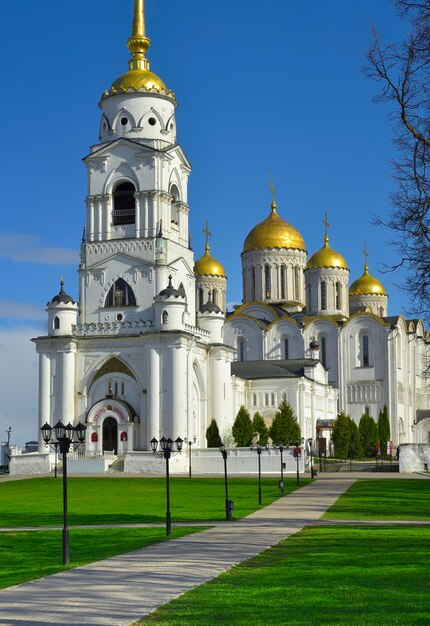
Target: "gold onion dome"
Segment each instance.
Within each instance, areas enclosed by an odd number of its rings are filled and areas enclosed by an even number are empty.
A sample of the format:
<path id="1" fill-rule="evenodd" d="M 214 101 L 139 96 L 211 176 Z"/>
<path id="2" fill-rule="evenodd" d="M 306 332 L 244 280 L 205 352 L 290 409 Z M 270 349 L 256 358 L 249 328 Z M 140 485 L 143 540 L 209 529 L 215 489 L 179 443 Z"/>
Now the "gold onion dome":
<path id="1" fill-rule="evenodd" d="M 368 266 L 369 265 L 365 264 L 364 269 L 364 274 L 360 278 L 353 282 L 349 289 L 349 296 L 362 295 L 382 295 L 386 296 L 387 294 L 385 289 L 381 282 L 369 274 L 368 270 Z"/>
<path id="2" fill-rule="evenodd" d="M 327 267 L 328 268 L 339 268 L 348 270 L 348 266 L 343 256 L 331 248 L 328 243 L 329 240 L 328 235 L 325 235 L 324 242 L 324 246 L 318 251 L 311 256 L 306 265 L 306 269 L 319 268 Z"/>
<path id="3" fill-rule="evenodd" d="M 145 55 L 150 45 L 150 40 L 145 34 L 144 0 L 135 0 L 133 22 L 132 36 L 128 39 L 127 44 L 132 56 L 129 62 L 129 70 L 123 74 L 113 82 L 109 90 L 104 92 L 102 97 L 106 97 L 112 95 L 123 92 L 132 91 L 155 91 L 169 96 L 175 100 L 174 93 L 168 89 L 164 82 L 155 74 L 149 70 L 149 62 Z"/>
<path id="4" fill-rule="evenodd" d="M 246 238 L 244 243 L 243 252 L 250 251 L 256 249 L 279 248 L 296 249 L 306 251 L 305 243 L 301 235 L 293 226 L 289 224 L 279 216 L 276 210 L 276 203 L 273 199 L 271 206 L 271 214 L 264 220 L 255 226 L 249 233 Z"/>
<path id="5" fill-rule="evenodd" d="M 215 259 L 211 255 L 209 251 L 210 249 L 209 244 L 206 244 L 205 248 L 205 252 L 203 256 L 197 260 L 194 266 L 194 271 L 195 275 L 209 275 L 222 277 L 226 277 L 225 271 L 222 265 Z"/>

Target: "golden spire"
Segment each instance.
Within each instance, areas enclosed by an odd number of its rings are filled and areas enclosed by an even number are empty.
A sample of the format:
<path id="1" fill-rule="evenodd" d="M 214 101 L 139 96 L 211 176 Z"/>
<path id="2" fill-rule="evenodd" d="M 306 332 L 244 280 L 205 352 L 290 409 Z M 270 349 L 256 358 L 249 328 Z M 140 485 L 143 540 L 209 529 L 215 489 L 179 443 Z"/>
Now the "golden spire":
<path id="1" fill-rule="evenodd" d="M 128 39 L 127 44 L 132 56 L 129 62 L 129 70 L 149 70 L 149 62 L 146 58 L 145 55 L 150 45 L 150 39 L 145 34 L 144 0 L 134 0 L 134 10 L 132 32 L 132 36 Z"/>
<path id="2" fill-rule="evenodd" d="M 275 197 L 275 188 L 273 184 L 273 181 L 272 172 L 270 172 L 270 180 L 269 187 L 271 191 L 272 195 L 272 200 L 271 204 L 272 214 L 276 214 L 276 209 L 277 207 Z"/>

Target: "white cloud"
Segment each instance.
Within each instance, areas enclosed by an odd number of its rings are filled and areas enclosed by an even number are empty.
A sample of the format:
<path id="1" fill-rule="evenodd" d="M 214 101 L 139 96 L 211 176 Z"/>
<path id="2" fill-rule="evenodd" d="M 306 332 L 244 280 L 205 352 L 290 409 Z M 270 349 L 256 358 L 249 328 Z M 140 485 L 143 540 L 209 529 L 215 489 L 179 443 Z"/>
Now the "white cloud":
<path id="1" fill-rule="evenodd" d="M 38 358 L 34 344 L 29 339 L 41 334 L 40 327 L 33 325 L 0 330 L 0 396 L 3 400 L 0 404 L 0 441 L 5 441 L 6 437 L 5 431 L 11 426 L 12 430 L 11 443 L 21 445 L 28 441 L 37 439 L 38 431 Z"/>
<path id="2" fill-rule="evenodd" d="M 78 260 L 78 254 L 76 250 L 72 249 L 56 247 L 44 246 L 38 237 L 34 235 L 18 234 L 4 234 L 0 236 L 0 256 L 15 262 L 24 263 L 33 263 L 45 265 L 75 265 Z"/>
<path id="3" fill-rule="evenodd" d="M 0 319 L 30 320 L 45 320 L 47 316 L 45 311 L 39 307 L 35 305 L 20 302 L 10 301 L 0 301 Z"/>

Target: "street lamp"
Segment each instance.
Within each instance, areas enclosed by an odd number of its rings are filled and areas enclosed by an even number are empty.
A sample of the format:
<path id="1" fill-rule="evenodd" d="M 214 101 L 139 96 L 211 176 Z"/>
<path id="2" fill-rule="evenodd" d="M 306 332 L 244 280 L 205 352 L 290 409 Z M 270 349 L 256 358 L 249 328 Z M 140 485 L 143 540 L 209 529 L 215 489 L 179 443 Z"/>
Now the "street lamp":
<path id="1" fill-rule="evenodd" d="M 281 462 L 281 476 L 279 484 L 279 489 L 282 496 L 284 493 L 284 472 L 283 455 L 284 447 L 282 443 L 277 446 L 280 452 Z"/>
<path id="2" fill-rule="evenodd" d="M 63 529 L 62 533 L 63 541 L 63 564 L 66 565 L 70 563 L 69 543 L 67 487 L 67 455 L 70 449 L 74 450 L 84 443 L 85 437 L 86 426 L 80 422 L 74 427 L 70 422 L 66 427 L 60 420 L 52 427 L 47 422 L 40 428 L 45 445 L 57 450 L 62 454 L 63 470 Z M 52 439 L 53 431 L 56 439 Z"/>
<path id="3" fill-rule="evenodd" d="M 170 500 L 170 485 L 169 464 L 169 460 L 172 454 L 180 453 L 183 445 L 183 440 L 179 437 L 174 441 L 169 437 L 167 440 L 164 436 L 158 441 L 155 437 L 150 441 L 152 452 L 157 454 L 166 460 L 166 536 L 171 536 L 171 523 Z M 176 451 L 173 450 L 173 444 L 176 444 Z M 160 444 L 160 449 L 158 452 L 158 444 Z"/>
<path id="4" fill-rule="evenodd" d="M 261 454 L 263 447 L 260 441 L 258 441 L 255 445 L 253 444 L 250 445 L 250 449 L 251 451 L 256 450 L 258 457 L 258 503 L 261 504 L 262 502 L 261 476 Z M 267 450 L 269 444 L 267 443 L 265 447 Z"/>
<path id="5" fill-rule="evenodd" d="M 190 438 L 188 441 L 188 446 L 189 466 L 189 478 L 193 477 L 192 476 L 192 465 L 191 452 L 191 448 L 192 444 L 196 442 L 196 436 L 194 436 L 192 440 Z M 187 438 L 185 438 L 185 441 L 187 441 Z"/>
<path id="6" fill-rule="evenodd" d="M 227 465 L 227 449 L 223 443 L 219 448 L 223 458 L 224 464 L 225 491 L 225 506 L 226 520 L 231 522 L 232 516 L 232 503 L 230 503 L 228 493 Z"/>

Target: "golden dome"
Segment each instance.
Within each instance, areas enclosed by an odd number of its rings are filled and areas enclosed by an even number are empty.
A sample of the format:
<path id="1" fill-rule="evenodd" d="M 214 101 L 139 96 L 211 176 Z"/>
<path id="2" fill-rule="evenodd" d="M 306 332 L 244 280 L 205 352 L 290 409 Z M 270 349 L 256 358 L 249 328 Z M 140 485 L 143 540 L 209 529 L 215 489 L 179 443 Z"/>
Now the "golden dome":
<path id="1" fill-rule="evenodd" d="M 225 271 L 223 267 L 217 260 L 213 258 L 209 252 L 209 246 L 207 243 L 205 249 L 205 254 L 201 258 L 197 260 L 194 266 L 194 271 L 195 275 L 209 275 L 223 277 L 227 278 Z"/>
<path id="2" fill-rule="evenodd" d="M 368 268 L 367 263 L 364 267 L 364 274 L 360 278 L 353 282 L 349 289 L 349 296 L 362 295 L 387 295 L 386 291 L 382 283 L 368 273 Z"/>
<path id="3" fill-rule="evenodd" d="M 129 49 L 133 57 L 129 61 L 129 70 L 114 81 L 109 90 L 104 92 L 102 97 L 106 97 L 121 92 L 126 92 L 130 90 L 137 91 L 151 91 L 155 90 L 159 93 L 164 93 L 175 99 L 174 95 L 160 78 L 149 70 L 149 62 L 146 55 L 150 45 L 150 39 L 146 36 L 145 31 L 144 0 L 134 0 L 134 12 L 133 19 L 132 34 L 127 43 Z"/>
<path id="4" fill-rule="evenodd" d="M 113 95 L 118 92 L 126 92 L 130 90 L 135 91 L 142 91 L 140 90 L 150 91 L 154 90 L 160 93 L 164 93 L 174 98 L 174 94 L 170 91 L 162 80 L 155 74 L 148 69 L 137 69 L 133 70 L 129 70 L 114 81 L 108 92 L 104 92 L 104 96 L 109 95 Z"/>
<path id="5" fill-rule="evenodd" d="M 245 240 L 243 252 L 245 252 L 256 249 L 275 248 L 279 248 L 296 249 L 306 251 L 304 240 L 298 231 L 291 225 L 285 221 L 277 214 L 275 201 L 272 201 L 271 209 L 271 213 L 266 219 L 255 226 L 249 233 Z"/>
<path id="6" fill-rule="evenodd" d="M 331 248 L 328 243 L 329 239 L 327 235 L 326 235 L 324 240 L 325 242 L 322 248 L 311 256 L 306 265 L 306 269 L 329 267 L 332 268 L 339 268 L 348 270 L 348 266 L 343 256 Z"/>

